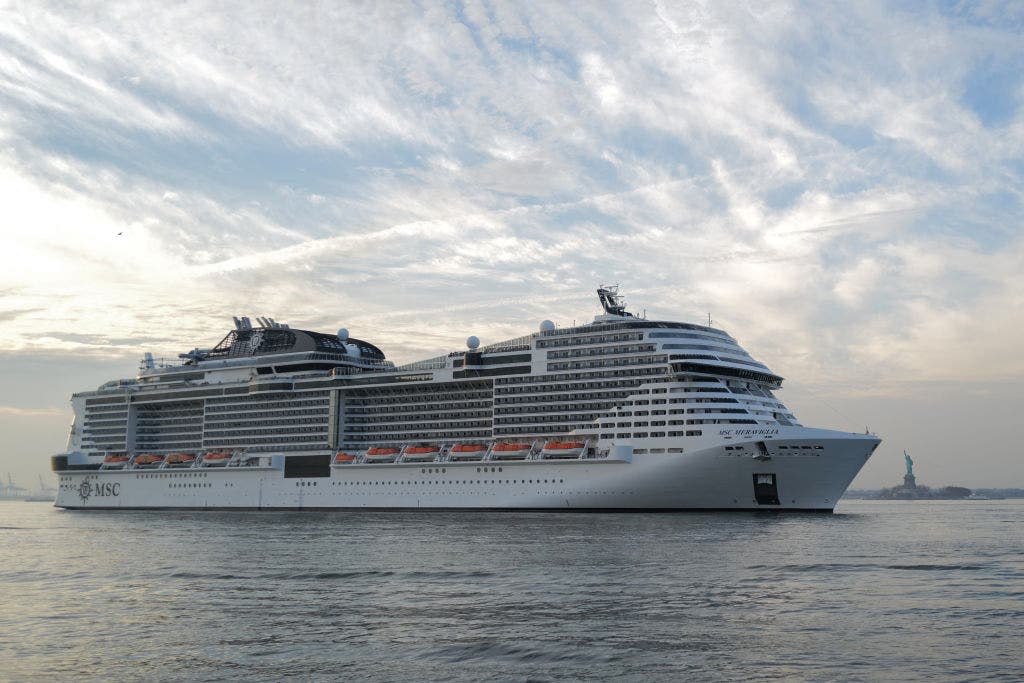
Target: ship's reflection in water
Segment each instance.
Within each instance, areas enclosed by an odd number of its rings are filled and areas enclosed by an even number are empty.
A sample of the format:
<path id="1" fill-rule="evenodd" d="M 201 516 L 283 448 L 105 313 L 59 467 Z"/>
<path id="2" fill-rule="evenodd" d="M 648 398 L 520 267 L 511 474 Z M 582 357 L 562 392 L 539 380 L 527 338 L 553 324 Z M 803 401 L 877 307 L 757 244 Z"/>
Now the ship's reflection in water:
<path id="1" fill-rule="evenodd" d="M 312 513 L 161 512 L 67 513 L 42 504 L 2 503 L 0 638 L 6 652 L 4 678 L 29 679 L 314 679 L 351 680 L 620 679 L 974 679 L 1010 673 L 1018 652 L 1024 566 L 1019 530 L 1024 514 L 1022 501 L 900 503 L 856 501 L 842 504 L 836 516 L 776 516 L 768 514 Z"/>

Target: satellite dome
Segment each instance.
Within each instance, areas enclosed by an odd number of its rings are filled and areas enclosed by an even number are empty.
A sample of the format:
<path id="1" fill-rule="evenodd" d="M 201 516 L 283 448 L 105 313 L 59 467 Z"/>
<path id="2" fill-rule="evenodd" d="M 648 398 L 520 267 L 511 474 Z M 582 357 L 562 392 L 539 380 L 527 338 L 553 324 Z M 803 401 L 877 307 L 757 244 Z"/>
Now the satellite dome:
<path id="1" fill-rule="evenodd" d="M 543 320 L 540 324 L 540 332 L 549 332 L 555 330 L 555 324 L 550 320 Z"/>
<path id="2" fill-rule="evenodd" d="M 350 355 L 357 358 L 361 356 L 361 350 L 359 346 L 355 344 L 351 343 L 345 343 L 346 352 Z"/>
<path id="3" fill-rule="evenodd" d="M 349 336 L 348 330 L 345 328 L 340 328 L 337 332 L 337 337 L 342 343 L 346 342 Z"/>
<path id="4" fill-rule="evenodd" d="M 480 341 L 476 336 L 469 336 L 466 341 L 467 347 L 471 350 L 475 350 L 479 347 Z"/>

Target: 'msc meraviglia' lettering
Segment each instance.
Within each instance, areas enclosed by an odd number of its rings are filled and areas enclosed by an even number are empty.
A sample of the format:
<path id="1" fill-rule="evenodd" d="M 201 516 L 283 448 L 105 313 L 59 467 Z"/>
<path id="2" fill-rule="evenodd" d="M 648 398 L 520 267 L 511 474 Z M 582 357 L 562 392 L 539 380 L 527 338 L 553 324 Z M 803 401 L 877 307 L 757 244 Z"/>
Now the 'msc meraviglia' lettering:
<path id="1" fill-rule="evenodd" d="M 751 429 L 723 429 L 719 431 L 719 435 L 724 436 L 770 436 L 777 435 L 780 431 L 776 428 L 769 428 Z"/>

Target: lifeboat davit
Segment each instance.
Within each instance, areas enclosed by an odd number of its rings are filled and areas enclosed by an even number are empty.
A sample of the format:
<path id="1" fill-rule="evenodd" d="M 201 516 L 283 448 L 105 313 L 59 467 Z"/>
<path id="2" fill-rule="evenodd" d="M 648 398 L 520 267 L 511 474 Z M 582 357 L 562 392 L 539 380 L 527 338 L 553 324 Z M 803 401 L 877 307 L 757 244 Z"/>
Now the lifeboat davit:
<path id="1" fill-rule="evenodd" d="M 164 456 L 159 454 L 142 454 L 136 456 L 134 462 L 136 466 L 153 466 L 158 465 L 164 460 Z"/>
<path id="2" fill-rule="evenodd" d="M 208 466 L 222 466 L 226 465 L 233 455 L 229 452 L 209 452 L 203 456 L 202 464 Z"/>
<path id="3" fill-rule="evenodd" d="M 348 464 L 353 462 L 357 459 L 355 455 L 344 452 L 339 452 L 335 455 L 334 460 L 334 464 Z"/>
<path id="4" fill-rule="evenodd" d="M 175 453 L 167 456 L 166 461 L 168 465 L 178 465 L 176 466 L 188 465 L 192 463 L 196 460 L 196 456 L 194 454 L 184 453 Z"/>
<path id="5" fill-rule="evenodd" d="M 366 451 L 366 460 L 373 462 L 393 462 L 399 453 L 399 448 L 383 447 L 372 447 Z"/>
<path id="6" fill-rule="evenodd" d="M 491 455 L 492 459 L 524 459 L 529 455 L 532 450 L 532 443 L 505 442 L 496 444 L 493 448 Z"/>
<path id="7" fill-rule="evenodd" d="M 581 455 L 586 445 L 585 442 L 577 441 L 562 441 L 552 440 L 545 443 L 542 452 L 542 456 L 546 458 L 574 458 Z"/>
<path id="8" fill-rule="evenodd" d="M 412 446 L 406 448 L 403 456 L 403 460 L 412 462 L 433 461 L 440 454 L 440 448 L 436 446 Z"/>

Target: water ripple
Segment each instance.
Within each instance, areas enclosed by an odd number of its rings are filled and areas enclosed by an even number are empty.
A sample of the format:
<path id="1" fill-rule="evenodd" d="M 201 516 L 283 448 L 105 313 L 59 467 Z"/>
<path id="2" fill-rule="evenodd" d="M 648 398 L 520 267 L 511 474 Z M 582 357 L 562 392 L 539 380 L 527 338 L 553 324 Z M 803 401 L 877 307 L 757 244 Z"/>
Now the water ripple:
<path id="1" fill-rule="evenodd" d="M 1020 623 L 1024 623 L 1023 501 L 1003 501 L 987 506 L 905 506 L 876 502 L 844 503 L 836 516 L 646 515 L 398 513 L 372 516 L 347 513 L 64 513 L 45 506 L 3 506 L 4 546 L 0 558 L 0 648 L 5 654 L 1 677 L 16 680 L 365 680 L 369 681 L 488 680 L 1019 680 Z"/>

